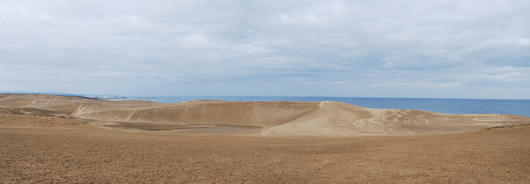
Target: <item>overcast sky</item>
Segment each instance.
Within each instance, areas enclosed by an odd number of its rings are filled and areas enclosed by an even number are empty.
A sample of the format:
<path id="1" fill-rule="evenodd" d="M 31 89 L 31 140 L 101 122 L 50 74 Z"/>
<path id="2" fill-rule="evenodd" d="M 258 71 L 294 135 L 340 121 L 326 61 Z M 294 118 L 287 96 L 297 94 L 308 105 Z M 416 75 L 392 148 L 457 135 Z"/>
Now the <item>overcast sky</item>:
<path id="1" fill-rule="evenodd" d="M 26 1 L 20 0 L 12 1 L 0 0 L 0 91 L 58 92 L 84 94 L 202 96 L 307 96 L 463 98 L 530 99 L 530 1 L 489 1 L 483 0 L 471 1 L 306 1 L 245 1 L 178 1 L 174 0 L 162 1 L 57 1 L 48 0 Z"/>

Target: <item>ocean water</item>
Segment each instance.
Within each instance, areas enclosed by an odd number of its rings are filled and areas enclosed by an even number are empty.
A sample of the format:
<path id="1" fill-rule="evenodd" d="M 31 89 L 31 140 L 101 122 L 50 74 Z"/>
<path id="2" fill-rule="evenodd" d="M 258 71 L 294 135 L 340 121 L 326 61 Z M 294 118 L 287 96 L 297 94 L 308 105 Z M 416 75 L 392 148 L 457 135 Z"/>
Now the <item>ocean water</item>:
<path id="1" fill-rule="evenodd" d="M 240 101 L 306 101 L 311 102 L 334 101 L 342 102 L 364 107 L 372 108 L 391 109 L 405 109 L 429 111 L 442 113 L 459 114 L 510 114 L 526 116 L 530 117 L 530 100 L 507 100 L 485 99 L 440 99 L 418 98 L 371 98 L 349 97 L 245 97 L 241 96 L 237 97 L 217 96 L 129 96 L 125 97 L 112 97 L 118 99 L 124 98 L 138 100 L 145 100 L 166 103 L 185 102 L 183 101 L 210 99 L 213 100 Z"/>

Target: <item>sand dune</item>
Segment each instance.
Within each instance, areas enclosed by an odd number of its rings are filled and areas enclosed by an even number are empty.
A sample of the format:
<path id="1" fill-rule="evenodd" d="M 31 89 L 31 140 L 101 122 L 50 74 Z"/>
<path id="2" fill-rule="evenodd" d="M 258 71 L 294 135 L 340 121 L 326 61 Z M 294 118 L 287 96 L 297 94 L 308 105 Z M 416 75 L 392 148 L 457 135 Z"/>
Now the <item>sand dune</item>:
<path id="1" fill-rule="evenodd" d="M 388 109 L 376 109 L 366 108 L 344 103 L 328 101 L 324 102 L 291 102 L 287 101 L 277 102 L 235 102 L 211 100 L 204 100 L 167 104 L 145 101 L 126 100 L 120 101 L 98 100 L 47 95 L 3 95 L 0 99 L 0 107 L 7 108 L 33 108 L 47 110 L 52 110 L 65 117 L 96 121 L 105 121 L 104 125 L 111 127 L 117 122 L 142 123 L 145 128 L 147 123 L 158 124 L 192 125 L 242 125 L 262 128 L 256 135 L 265 136 L 317 136 L 336 137 L 359 136 L 406 135 L 444 134 L 470 132 L 490 127 L 523 124 L 530 124 L 530 118 L 526 116 L 486 114 L 464 115 L 444 114 L 424 111 Z"/>
<path id="2" fill-rule="evenodd" d="M 500 115 L 485 115 L 481 114 L 473 115 L 464 115 L 444 114 L 424 111 L 408 110 L 373 109 L 360 107 L 348 104 L 337 102 L 322 102 L 315 111 L 297 119 L 280 125 L 263 130 L 260 135 L 285 136 L 290 136 L 294 135 L 303 136 L 359 136 L 382 135 L 414 135 L 460 133 L 476 131 L 485 128 L 495 126 L 530 123 L 530 118 L 522 116 L 510 115 L 502 115 L 504 120 L 500 120 Z"/>
<path id="3" fill-rule="evenodd" d="M 170 104 L 141 101 L 109 101 L 45 95 L 0 95 L 0 183 L 530 183 L 530 136 L 529 117 L 508 115 L 484 114 L 478 115 L 455 115 L 421 111 L 386 109 L 373 109 L 337 102 L 235 102 L 204 100 Z"/>
<path id="4" fill-rule="evenodd" d="M 26 107 L 34 103 L 34 101 L 29 100 L 22 98 L 9 98 L 5 99 L 0 99 L 0 102 L 2 106 L 9 107 Z"/>

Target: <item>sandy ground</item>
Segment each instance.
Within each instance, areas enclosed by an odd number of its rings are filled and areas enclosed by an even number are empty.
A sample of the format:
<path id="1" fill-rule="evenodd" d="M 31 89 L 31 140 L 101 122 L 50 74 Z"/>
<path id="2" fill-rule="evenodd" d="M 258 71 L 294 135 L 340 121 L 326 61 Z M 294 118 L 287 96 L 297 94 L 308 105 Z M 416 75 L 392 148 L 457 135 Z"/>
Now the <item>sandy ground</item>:
<path id="1" fill-rule="evenodd" d="M 200 101 L 172 104 L 137 101 L 123 101 L 117 102 L 45 95 L 0 95 L 0 183 L 248 183 L 530 183 L 530 129 L 528 117 L 509 115 L 455 115 L 418 111 L 371 109 L 335 102 L 312 103 L 308 102 L 242 102 Z"/>

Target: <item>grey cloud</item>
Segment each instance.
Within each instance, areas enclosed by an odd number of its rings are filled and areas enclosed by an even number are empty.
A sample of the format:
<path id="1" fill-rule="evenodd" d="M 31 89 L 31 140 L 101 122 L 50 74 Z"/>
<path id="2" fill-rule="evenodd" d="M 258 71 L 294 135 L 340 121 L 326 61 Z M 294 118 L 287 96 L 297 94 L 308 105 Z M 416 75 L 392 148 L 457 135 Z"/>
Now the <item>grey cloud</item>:
<path id="1" fill-rule="evenodd" d="M 428 93 L 443 88 L 451 89 L 475 86 L 475 88 L 495 86 L 514 89 L 530 85 L 528 80 L 518 79 L 528 76 L 530 53 L 530 15 L 526 12 L 530 6 L 528 1 L 297 1 L 272 1 L 262 2 L 240 1 L 153 1 L 139 3 L 128 1 L 1 1 L 0 6 L 0 41 L 5 44 L 0 44 L 1 73 L 16 77 L 0 80 L 1 85 L 13 90 L 23 90 L 44 81 L 51 85 L 68 84 L 75 87 L 50 90 L 80 93 L 90 84 L 103 93 L 114 93 L 116 84 L 126 81 L 124 95 L 154 92 L 170 95 L 174 91 L 190 95 L 195 94 L 194 89 L 208 91 L 208 85 L 218 84 L 228 86 L 217 95 L 244 94 L 236 89 L 248 90 L 249 95 L 264 93 L 271 95 L 284 95 L 300 93 L 329 96 L 328 94 L 351 96 L 370 94 L 371 90 L 402 87 L 418 93 Z M 389 90 L 381 96 L 402 96 L 413 92 Z M 506 71 L 500 74 L 488 74 L 489 69 Z M 349 89 L 361 90 L 358 93 L 348 93 Z M 317 90 L 310 85 L 323 86 Z M 516 98 L 530 98 L 527 94 Z M 493 96 L 483 95 L 488 98 L 502 98 Z M 19 81 L 16 86 L 11 81 Z M 448 90 L 447 94 L 457 94 Z M 151 91 L 145 88 L 159 89 Z"/>

